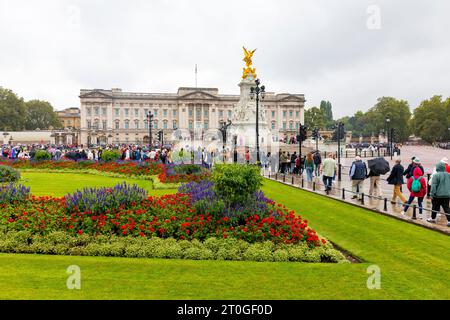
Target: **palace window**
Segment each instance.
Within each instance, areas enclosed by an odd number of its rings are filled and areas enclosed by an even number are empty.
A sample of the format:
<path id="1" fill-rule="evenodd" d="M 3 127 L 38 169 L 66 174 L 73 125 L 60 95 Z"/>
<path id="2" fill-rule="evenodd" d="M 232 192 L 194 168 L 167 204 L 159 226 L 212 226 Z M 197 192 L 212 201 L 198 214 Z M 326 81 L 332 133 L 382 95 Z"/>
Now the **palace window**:
<path id="1" fill-rule="evenodd" d="M 275 118 L 275 111 L 271 111 L 272 117 L 273 118 Z"/>
<path id="2" fill-rule="evenodd" d="M 299 111 L 296 111 L 296 117 L 299 117 Z"/>
<path id="3" fill-rule="evenodd" d="M 115 111 L 115 116 L 118 117 L 119 117 L 120 113 L 120 109 L 118 108 L 116 108 Z"/>
<path id="4" fill-rule="evenodd" d="M 209 129 L 209 124 L 206 120 L 204 123 L 204 129 L 207 130 Z"/>
<path id="5" fill-rule="evenodd" d="M 91 121 L 89 120 L 87 120 L 87 128 L 90 129 L 91 129 Z"/>
<path id="6" fill-rule="evenodd" d="M 192 130 L 193 128 L 193 121 L 189 121 L 189 129 Z"/>
<path id="7" fill-rule="evenodd" d="M 177 115 L 177 110 L 173 110 L 173 117 L 176 117 Z"/>
<path id="8" fill-rule="evenodd" d="M 90 116 L 91 116 L 91 108 L 87 108 L 86 111 L 87 109 L 87 115 Z"/>
<path id="9" fill-rule="evenodd" d="M 283 130 L 286 130 L 287 126 L 286 127 L 286 122 L 283 122 Z"/>
<path id="10" fill-rule="evenodd" d="M 287 111 L 283 111 L 283 117 L 286 118 L 287 116 Z"/>
<path id="11" fill-rule="evenodd" d="M 163 121 L 163 129 L 167 129 L 168 127 L 167 121 Z"/>
<path id="12" fill-rule="evenodd" d="M 135 117 L 139 117 L 139 109 L 135 109 Z"/>
<path id="13" fill-rule="evenodd" d="M 119 130 L 120 126 L 120 122 L 118 121 L 116 121 L 115 124 L 115 129 L 118 130 Z"/>
<path id="14" fill-rule="evenodd" d="M 232 116 L 232 112 L 230 109 L 228 112 L 228 118 L 230 118 L 231 120 Z"/>
<path id="15" fill-rule="evenodd" d="M 125 129 L 129 129 L 129 122 L 127 119 L 125 122 Z"/>
<path id="16" fill-rule="evenodd" d="M 104 108 L 102 108 L 102 115 L 106 116 L 107 112 L 107 110 L 104 106 Z"/>
<path id="17" fill-rule="evenodd" d="M 209 110 L 208 109 L 204 109 L 204 117 L 207 118 L 209 117 Z"/>
<path id="18" fill-rule="evenodd" d="M 201 108 L 197 108 L 196 113 L 196 121 L 201 121 Z"/>
<path id="19" fill-rule="evenodd" d="M 158 121 L 156 120 L 157 121 L 153 121 L 152 126 L 152 128 L 158 129 Z"/>
<path id="20" fill-rule="evenodd" d="M 135 129 L 139 129 L 139 121 L 135 121 Z"/>
<path id="21" fill-rule="evenodd" d="M 167 109 L 164 109 L 163 112 L 163 117 L 167 117 Z"/>
<path id="22" fill-rule="evenodd" d="M 289 125 L 289 129 L 292 130 L 293 130 L 293 122 L 290 122 Z"/>
<path id="23" fill-rule="evenodd" d="M 188 115 L 189 113 L 189 117 L 193 117 L 193 108 L 190 107 L 189 110 Z"/>
<path id="24" fill-rule="evenodd" d="M 177 129 L 177 121 L 173 121 L 173 128 L 174 130 Z"/>
<path id="25" fill-rule="evenodd" d="M 272 129 L 275 129 L 275 121 L 272 121 L 271 126 Z"/>
<path id="26" fill-rule="evenodd" d="M 223 118 L 223 110 L 219 110 L 219 117 Z"/>
<path id="27" fill-rule="evenodd" d="M 107 121 L 102 121 L 102 129 L 106 130 L 107 128 Z"/>
<path id="28" fill-rule="evenodd" d="M 99 115 L 99 107 L 95 107 L 94 110 L 95 115 Z"/>
<path id="29" fill-rule="evenodd" d="M 292 117 L 293 117 L 293 112 L 291 109 L 289 112 L 289 116 Z"/>
<path id="30" fill-rule="evenodd" d="M 156 109 L 154 109 L 154 116 L 157 117 L 158 115 L 158 110 Z"/>
<path id="31" fill-rule="evenodd" d="M 128 117 L 129 115 L 129 110 L 127 107 L 125 110 L 125 117 Z"/>
<path id="32" fill-rule="evenodd" d="M 149 121 L 145 120 L 144 123 L 145 129 L 149 130 L 147 129 L 149 129 L 149 124 L 148 126 Z"/>

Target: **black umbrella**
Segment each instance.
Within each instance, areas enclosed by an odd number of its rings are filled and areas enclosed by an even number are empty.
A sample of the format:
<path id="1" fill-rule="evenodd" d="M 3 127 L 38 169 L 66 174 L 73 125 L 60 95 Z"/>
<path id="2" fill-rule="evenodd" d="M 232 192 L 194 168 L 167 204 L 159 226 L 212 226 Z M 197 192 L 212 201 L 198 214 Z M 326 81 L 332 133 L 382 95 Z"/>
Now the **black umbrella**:
<path id="1" fill-rule="evenodd" d="M 376 158 L 368 160 L 368 166 L 370 170 L 377 174 L 383 175 L 389 172 L 390 170 L 389 162 L 383 158 L 381 157 L 377 158 Z"/>

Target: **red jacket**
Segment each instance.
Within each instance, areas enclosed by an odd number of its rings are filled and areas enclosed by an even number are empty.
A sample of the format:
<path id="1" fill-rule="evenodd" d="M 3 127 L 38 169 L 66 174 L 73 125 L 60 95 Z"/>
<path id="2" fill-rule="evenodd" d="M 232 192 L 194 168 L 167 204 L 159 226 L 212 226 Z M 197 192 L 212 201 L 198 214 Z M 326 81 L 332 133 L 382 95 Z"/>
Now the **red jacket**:
<path id="1" fill-rule="evenodd" d="M 407 187 L 410 192 L 410 196 L 418 197 L 422 198 L 426 196 L 427 190 L 427 185 L 426 180 L 423 176 L 422 170 L 418 167 L 414 169 L 413 173 L 413 177 L 409 178 L 407 183 Z M 411 190 L 413 179 L 417 179 L 422 176 L 422 177 L 420 181 L 422 187 L 420 191 L 421 192 L 412 192 Z"/>
<path id="2" fill-rule="evenodd" d="M 450 173 L 450 165 L 448 164 L 446 164 L 446 172 L 449 173 Z"/>

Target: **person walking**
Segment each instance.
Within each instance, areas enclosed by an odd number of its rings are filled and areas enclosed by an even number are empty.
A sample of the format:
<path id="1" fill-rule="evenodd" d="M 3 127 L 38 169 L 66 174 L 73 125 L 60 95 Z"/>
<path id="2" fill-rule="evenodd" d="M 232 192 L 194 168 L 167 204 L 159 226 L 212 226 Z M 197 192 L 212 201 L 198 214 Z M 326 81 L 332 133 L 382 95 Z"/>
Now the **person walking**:
<path id="1" fill-rule="evenodd" d="M 307 175 L 307 180 L 308 182 L 312 182 L 313 179 L 314 165 L 313 157 L 311 153 L 308 153 L 305 160 L 305 168 Z"/>
<path id="2" fill-rule="evenodd" d="M 361 193 L 363 188 L 363 184 L 365 179 L 367 175 L 367 167 L 365 163 L 363 162 L 359 156 L 355 156 L 355 161 L 351 164 L 349 175 L 352 182 L 352 192 L 355 193 L 352 197 L 352 199 L 358 198 L 360 201 L 361 197 Z"/>
<path id="3" fill-rule="evenodd" d="M 377 173 L 372 170 L 369 170 L 369 174 L 367 176 L 369 179 L 370 186 L 369 187 L 369 195 L 379 197 L 381 196 L 380 179 L 380 174 Z"/>
<path id="4" fill-rule="evenodd" d="M 251 163 L 250 162 L 250 152 L 248 149 L 245 154 L 246 165 L 247 164 Z"/>
<path id="5" fill-rule="evenodd" d="M 423 173 L 425 172 L 423 167 L 419 158 L 415 157 L 412 157 L 411 162 L 406 169 L 403 174 L 408 179 L 413 176 L 413 172 L 417 166 L 418 167 L 419 167 Z"/>
<path id="6" fill-rule="evenodd" d="M 450 227 L 450 212 L 449 208 L 450 196 L 450 174 L 446 172 L 446 168 L 445 164 L 441 160 L 436 166 L 436 173 L 433 177 L 431 188 L 430 195 L 432 202 L 432 209 L 431 218 L 426 220 L 431 223 L 436 223 L 437 214 L 440 210 L 441 206 L 448 221 L 447 226 Z"/>
<path id="7" fill-rule="evenodd" d="M 328 195 L 332 188 L 332 183 L 333 177 L 335 173 L 337 165 L 336 166 L 336 162 L 333 158 L 333 155 L 330 153 L 327 158 L 323 161 L 323 165 L 322 166 L 321 171 L 323 175 L 323 182 L 325 186 L 325 191 Z"/>
<path id="8" fill-rule="evenodd" d="M 402 202 L 402 203 L 406 203 L 406 199 L 404 195 L 402 194 L 401 187 L 404 183 L 403 178 L 404 167 L 401 164 L 401 160 L 402 159 L 398 158 L 395 161 L 396 163 L 392 169 L 390 174 L 388 178 L 387 177 L 388 184 L 393 185 L 394 185 L 393 193 L 391 201 L 392 204 L 396 204 L 396 200 L 398 196 Z"/>
<path id="9" fill-rule="evenodd" d="M 314 162 L 315 170 L 315 176 L 317 176 L 317 178 L 320 174 L 320 167 L 322 163 L 322 160 L 319 149 L 314 154 L 313 158 Z"/>
<path id="10" fill-rule="evenodd" d="M 291 156 L 290 159 L 290 172 L 294 174 L 297 172 L 296 163 L 297 155 L 295 151 Z"/>
<path id="11" fill-rule="evenodd" d="M 405 206 L 402 214 L 406 213 L 412 202 L 417 196 L 417 200 L 419 208 L 419 219 L 422 219 L 423 205 L 423 200 L 426 195 L 427 191 L 427 184 L 426 180 L 423 176 L 422 170 L 418 167 L 416 167 L 413 172 L 413 176 L 408 179 L 407 183 L 407 187 L 410 192 L 410 195 L 406 205 Z"/>

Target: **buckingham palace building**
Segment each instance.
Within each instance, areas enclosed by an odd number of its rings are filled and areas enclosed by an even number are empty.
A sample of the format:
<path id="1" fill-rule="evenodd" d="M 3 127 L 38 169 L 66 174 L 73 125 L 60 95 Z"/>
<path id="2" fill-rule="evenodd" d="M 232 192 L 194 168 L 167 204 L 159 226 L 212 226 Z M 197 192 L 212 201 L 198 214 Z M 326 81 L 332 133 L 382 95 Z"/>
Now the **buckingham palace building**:
<path id="1" fill-rule="evenodd" d="M 234 105 L 239 101 L 240 95 L 220 94 L 218 88 L 202 88 L 182 87 L 175 93 L 141 93 L 125 92 L 117 88 L 109 90 L 97 89 L 80 89 L 81 119 L 80 139 L 82 145 L 91 144 L 103 145 L 108 144 L 149 144 L 149 124 L 147 118 L 148 111 L 153 114 L 152 125 L 152 139 L 154 143 L 158 138 L 157 132 L 162 130 L 165 142 L 171 142 L 175 140 L 204 139 L 216 139 L 219 135 L 219 129 L 221 122 L 232 119 Z M 304 94 L 277 94 L 268 92 L 262 102 L 265 110 L 265 118 L 270 129 L 282 136 L 294 136 L 298 130 L 300 123 L 304 124 L 304 109 L 305 99 Z"/>

